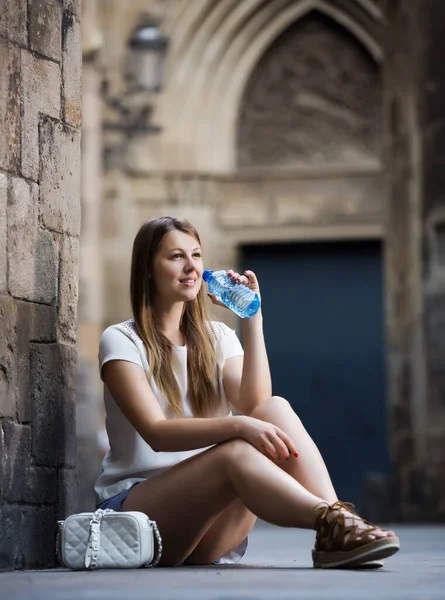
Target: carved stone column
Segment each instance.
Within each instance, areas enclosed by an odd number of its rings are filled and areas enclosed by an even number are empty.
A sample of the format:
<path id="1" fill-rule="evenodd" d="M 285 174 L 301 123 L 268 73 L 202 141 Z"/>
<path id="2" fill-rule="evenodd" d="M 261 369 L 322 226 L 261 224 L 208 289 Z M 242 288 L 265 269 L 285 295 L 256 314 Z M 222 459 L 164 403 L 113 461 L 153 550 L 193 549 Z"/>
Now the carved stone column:
<path id="1" fill-rule="evenodd" d="M 385 69 L 385 125 L 387 144 L 387 179 L 389 190 L 387 221 L 386 268 L 391 436 L 401 517 L 414 520 L 445 520 L 445 446 L 443 442 L 445 435 L 445 275 L 444 241 L 445 221 L 444 169 L 445 141 L 444 65 L 439 57 L 445 48 L 439 25 L 445 17 L 445 6 L 441 1 L 410 1 L 388 3 L 388 30 Z"/>

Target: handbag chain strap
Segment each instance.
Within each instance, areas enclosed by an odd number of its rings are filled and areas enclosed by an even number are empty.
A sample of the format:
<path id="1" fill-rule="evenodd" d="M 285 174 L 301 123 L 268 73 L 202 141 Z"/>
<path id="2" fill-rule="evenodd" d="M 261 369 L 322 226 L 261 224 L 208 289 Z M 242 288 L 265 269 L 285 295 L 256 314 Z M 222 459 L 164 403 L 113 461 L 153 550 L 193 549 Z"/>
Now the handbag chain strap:
<path id="1" fill-rule="evenodd" d="M 85 555 L 85 567 L 88 569 L 96 569 L 100 547 L 100 525 L 102 520 L 105 515 L 114 512 L 110 509 L 97 509 L 95 512 L 90 522 L 90 532 Z"/>
<path id="2" fill-rule="evenodd" d="M 157 546 L 157 553 L 156 557 L 152 562 L 145 565 L 147 567 L 156 567 L 159 563 L 161 559 L 163 547 L 162 543 L 162 539 L 156 522 L 152 520 L 148 519 L 149 524 L 152 526 L 156 538 Z"/>
<path id="3" fill-rule="evenodd" d="M 87 545 L 85 560 L 85 567 L 88 569 L 96 569 L 100 548 L 100 527 L 103 517 L 107 514 L 114 513 L 115 511 L 108 509 L 98 509 L 95 512 L 90 522 L 90 533 Z M 162 539 L 159 530 L 155 521 L 148 519 L 149 524 L 152 526 L 157 542 L 157 554 L 155 559 L 151 563 L 147 563 L 144 567 L 154 567 L 159 564 L 162 554 Z"/>

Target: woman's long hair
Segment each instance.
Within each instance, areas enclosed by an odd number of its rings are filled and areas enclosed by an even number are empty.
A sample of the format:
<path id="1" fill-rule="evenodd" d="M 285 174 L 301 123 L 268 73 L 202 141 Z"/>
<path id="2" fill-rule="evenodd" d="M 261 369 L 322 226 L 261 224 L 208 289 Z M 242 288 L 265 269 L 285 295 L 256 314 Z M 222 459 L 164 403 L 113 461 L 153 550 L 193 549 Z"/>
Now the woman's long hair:
<path id="1" fill-rule="evenodd" d="M 171 231 L 177 230 L 192 236 L 201 244 L 198 233 L 188 221 L 167 217 L 149 220 L 140 228 L 133 245 L 130 286 L 131 302 L 136 331 L 142 340 L 146 351 L 151 374 L 158 388 L 167 401 L 173 414 L 177 417 L 183 416 L 180 388 L 172 369 L 172 357 L 173 345 L 158 329 L 155 322 L 152 308 L 156 292 L 153 276 L 154 259 L 165 235 Z M 197 417 L 209 416 L 219 404 L 218 384 L 221 371 L 213 341 L 215 337 L 207 311 L 203 286 L 195 299 L 185 303 L 180 328 L 185 338 L 187 351 L 188 397 L 193 414 Z"/>

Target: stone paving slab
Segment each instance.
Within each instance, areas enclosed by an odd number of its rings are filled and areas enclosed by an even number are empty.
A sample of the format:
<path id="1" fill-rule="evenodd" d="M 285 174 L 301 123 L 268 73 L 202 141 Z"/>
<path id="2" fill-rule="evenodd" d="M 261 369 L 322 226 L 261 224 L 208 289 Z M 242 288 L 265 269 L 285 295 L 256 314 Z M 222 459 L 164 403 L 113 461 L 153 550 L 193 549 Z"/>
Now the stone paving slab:
<path id="1" fill-rule="evenodd" d="M 392 526 L 401 538 L 402 550 L 388 561 L 383 569 L 373 571 L 321 570 L 311 568 L 310 552 L 313 542 L 313 533 L 309 531 L 297 531 L 272 527 L 261 523 L 252 532 L 248 551 L 241 565 L 232 566 L 166 568 L 149 570 L 85 572 L 74 573 L 64 569 L 0 573 L 0 599 L 29 600 L 127 600 L 165 599 L 169 600 L 288 599 L 358 600 L 379 598 L 383 600 L 443 600 L 445 596 L 445 526 Z"/>

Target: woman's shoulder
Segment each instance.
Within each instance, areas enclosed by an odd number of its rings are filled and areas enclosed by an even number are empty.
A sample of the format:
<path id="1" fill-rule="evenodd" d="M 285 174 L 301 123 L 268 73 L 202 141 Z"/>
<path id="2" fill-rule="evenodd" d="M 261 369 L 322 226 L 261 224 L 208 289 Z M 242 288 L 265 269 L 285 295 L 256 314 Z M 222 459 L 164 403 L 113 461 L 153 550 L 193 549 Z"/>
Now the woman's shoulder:
<path id="1" fill-rule="evenodd" d="M 143 368 L 147 368 L 144 362 L 143 353 L 140 344 L 138 344 L 138 337 L 131 319 L 120 323 L 111 325 L 105 329 L 100 338 L 99 350 L 98 354 L 101 376 L 102 378 L 102 368 L 105 363 L 111 360 L 123 360 L 133 362 Z"/>
<path id="2" fill-rule="evenodd" d="M 208 331 L 218 339 L 224 338 L 224 337 L 236 335 L 236 332 L 225 324 L 224 322 L 216 321 L 206 321 L 206 324 Z"/>
<path id="3" fill-rule="evenodd" d="M 134 323 L 134 319 L 129 319 L 125 321 L 108 326 L 102 333 L 100 341 L 101 345 L 111 343 L 119 342 L 124 343 L 129 340 L 130 340 L 137 344 L 140 340 L 140 338 L 136 331 Z"/>
<path id="4" fill-rule="evenodd" d="M 241 356 L 244 354 L 243 349 L 235 330 L 232 329 L 223 322 L 216 321 L 207 322 L 207 325 L 212 332 L 212 334 L 216 339 L 216 345 L 221 353 L 221 359 L 224 361 L 233 356 Z"/>

